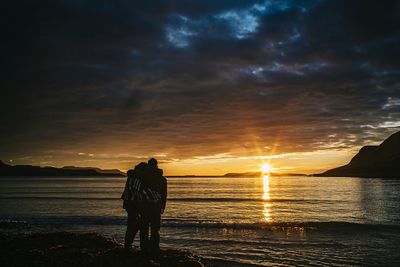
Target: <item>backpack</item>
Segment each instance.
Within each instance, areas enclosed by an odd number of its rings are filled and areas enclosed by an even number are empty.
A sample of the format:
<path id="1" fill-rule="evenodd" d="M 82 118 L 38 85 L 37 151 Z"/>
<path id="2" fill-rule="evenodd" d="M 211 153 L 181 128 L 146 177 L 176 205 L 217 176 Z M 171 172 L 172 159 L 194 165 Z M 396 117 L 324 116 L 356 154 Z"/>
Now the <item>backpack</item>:
<path id="1" fill-rule="evenodd" d="M 161 200 L 161 194 L 158 192 L 148 187 L 143 186 L 139 178 L 133 178 L 129 177 L 125 185 L 124 191 L 121 197 L 124 201 L 129 201 L 140 204 L 141 203 L 159 203 Z"/>

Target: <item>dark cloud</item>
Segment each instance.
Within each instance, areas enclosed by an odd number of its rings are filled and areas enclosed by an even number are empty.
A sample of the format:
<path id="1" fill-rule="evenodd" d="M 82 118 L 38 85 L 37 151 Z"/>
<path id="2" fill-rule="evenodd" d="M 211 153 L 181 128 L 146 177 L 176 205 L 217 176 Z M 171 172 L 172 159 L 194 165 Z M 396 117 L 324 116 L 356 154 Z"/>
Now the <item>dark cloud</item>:
<path id="1" fill-rule="evenodd" d="M 400 6 L 397 1 L 204 1 L 178 1 L 9 1 L 2 4 L 1 19 L 2 48 L 0 106 L 2 121 L 0 128 L 0 158 L 52 158 L 55 165 L 77 153 L 84 153 L 88 159 L 103 161 L 110 159 L 118 167 L 126 161 L 160 153 L 167 154 L 165 161 L 225 153 L 239 156 L 271 152 L 258 147 L 276 147 L 274 153 L 309 151 L 320 149 L 349 148 L 380 140 L 399 128 L 400 78 Z"/>

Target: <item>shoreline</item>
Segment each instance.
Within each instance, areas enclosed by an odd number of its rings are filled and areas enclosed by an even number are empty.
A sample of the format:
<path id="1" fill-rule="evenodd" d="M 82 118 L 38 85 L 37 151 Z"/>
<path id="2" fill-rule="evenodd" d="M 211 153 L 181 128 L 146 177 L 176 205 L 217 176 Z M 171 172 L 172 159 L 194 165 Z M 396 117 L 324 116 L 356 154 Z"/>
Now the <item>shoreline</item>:
<path id="1" fill-rule="evenodd" d="M 122 267 L 126 266 L 145 267 L 153 266 L 168 267 L 205 267 L 206 265 L 200 257 L 188 251 L 176 249 L 161 248 L 159 257 L 154 258 L 144 254 L 138 249 L 125 250 L 122 245 L 113 238 L 109 238 L 97 233 L 79 233 L 67 231 L 49 232 L 36 232 L 34 226 L 11 221 L 5 222 L 0 223 L 0 247 L 2 247 L 2 252 L 0 256 L 0 261 L 5 266 L 33 266 L 31 267 L 68 266 L 80 267 L 87 266 L 105 266 Z"/>

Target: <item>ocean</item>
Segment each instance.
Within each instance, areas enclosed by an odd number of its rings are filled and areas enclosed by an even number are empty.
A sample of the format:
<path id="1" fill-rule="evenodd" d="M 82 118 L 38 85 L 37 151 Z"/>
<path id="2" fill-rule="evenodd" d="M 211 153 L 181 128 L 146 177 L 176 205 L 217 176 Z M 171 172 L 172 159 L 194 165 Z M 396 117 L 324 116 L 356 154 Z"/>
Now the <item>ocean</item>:
<path id="1" fill-rule="evenodd" d="M 351 178 L 347 177 L 307 177 L 303 176 L 277 177 L 264 176 L 257 178 L 242 177 L 236 178 L 168 178 L 168 199 L 166 212 L 163 216 L 161 235 L 161 247 L 188 249 L 204 258 L 209 266 L 400 266 L 400 180 Z M 28 178 L 2 177 L 0 181 L 0 220 L 15 220 L 38 226 L 47 231 L 57 231 L 64 230 L 82 232 L 97 232 L 117 239 L 122 243 L 126 225 L 126 214 L 122 207 L 121 196 L 126 178 Z M 138 236 L 134 243 L 138 247 Z"/>

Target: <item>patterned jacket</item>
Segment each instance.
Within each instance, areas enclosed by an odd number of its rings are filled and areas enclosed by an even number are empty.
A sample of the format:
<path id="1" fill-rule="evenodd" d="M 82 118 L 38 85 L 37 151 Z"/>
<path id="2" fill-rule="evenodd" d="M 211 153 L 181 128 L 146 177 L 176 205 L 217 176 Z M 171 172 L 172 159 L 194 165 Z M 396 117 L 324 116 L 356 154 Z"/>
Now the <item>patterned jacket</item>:
<path id="1" fill-rule="evenodd" d="M 161 194 L 155 190 L 143 185 L 141 178 L 136 176 L 132 170 L 129 174 L 125 186 L 124 191 L 121 197 L 124 201 L 131 201 L 136 204 L 149 203 L 160 203 L 162 198 Z"/>

